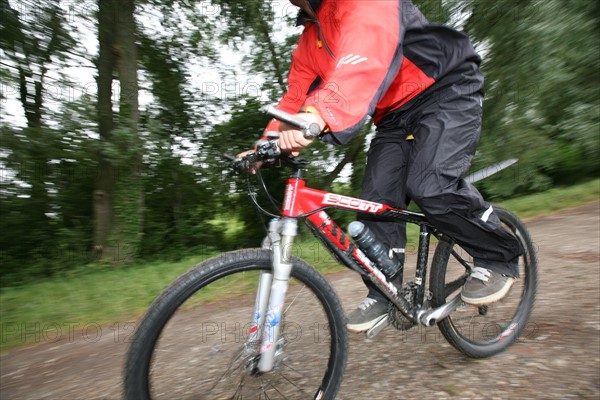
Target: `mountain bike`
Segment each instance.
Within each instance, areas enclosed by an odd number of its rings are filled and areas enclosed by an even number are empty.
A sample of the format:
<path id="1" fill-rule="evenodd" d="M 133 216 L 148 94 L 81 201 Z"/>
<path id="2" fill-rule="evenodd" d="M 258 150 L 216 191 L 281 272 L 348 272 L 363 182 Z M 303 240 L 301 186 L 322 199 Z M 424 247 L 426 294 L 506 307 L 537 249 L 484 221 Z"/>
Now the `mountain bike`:
<path id="1" fill-rule="evenodd" d="M 340 388 L 347 358 L 348 342 L 344 310 L 332 286 L 316 269 L 294 254 L 303 250 L 294 246 L 299 221 L 304 221 L 310 230 L 340 263 L 374 283 L 389 300 L 388 315 L 365 334 L 373 338 L 389 325 L 399 330 L 437 325 L 449 343 L 467 356 L 478 358 L 488 357 L 503 351 L 515 341 L 526 325 L 534 303 L 537 277 L 537 260 L 535 248 L 524 224 L 509 211 L 495 206 L 495 211 L 506 228 L 515 235 L 524 250 L 519 262 L 519 277 L 506 297 L 493 304 L 477 307 L 461 302 L 460 291 L 474 265 L 472 260 L 452 238 L 432 225 L 422 213 L 392 207 L 388 205 L 309 188 L 304 177 L 307 165 L 305 161 L 280 153 L 276 140 L 267 140 L 258 144 L 254 153 L 232 161 L 238 172 L 256 171 L 257 164 L 285 166 L 291 169 L 279 215 L 274 215 L 269 224 L 268 233 L 261 247 L 228 252 L 202 262 L 178 278 L 154 301 L 136 330 L 128 354 L 125 373 L 125 392 L 128 399 L 163 398 L 251 399 L 333 399 Z M 419 226 L 419 232 L 414 279 L 399 284 L 392 281 L 327 214 L 329 208 L 383 216 Z M 298 127 L 309 138 L 319 134 L 319 127 L 272 108 L 269 115 Z M 431 243 L 436 243 L 431 263 L 428 268 Z M 260 173 L 254 173 L 256 179 L 262 180 Z M 252 196 L 260 210 L 267 213 Z"/>

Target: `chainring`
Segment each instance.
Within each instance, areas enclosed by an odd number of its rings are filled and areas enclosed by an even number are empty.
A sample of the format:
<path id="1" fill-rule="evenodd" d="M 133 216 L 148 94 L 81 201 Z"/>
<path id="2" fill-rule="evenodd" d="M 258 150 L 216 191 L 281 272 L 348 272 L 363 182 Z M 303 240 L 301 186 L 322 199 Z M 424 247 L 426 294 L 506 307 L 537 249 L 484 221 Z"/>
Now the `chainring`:
<path id="1" fill-rule="evenodd" d="M 408 319 L 392 302 L 389 302 L 388 307 L 388 319 L 391 325 L 397 329 L 401 331 L 406 331 L 415 326 L 416 324 Z M 410 287 L 406 287 L 401 290 L 399 295 L 403 297 L 411 306 L 414 304 L 414 297 L 415 291 Z"/>

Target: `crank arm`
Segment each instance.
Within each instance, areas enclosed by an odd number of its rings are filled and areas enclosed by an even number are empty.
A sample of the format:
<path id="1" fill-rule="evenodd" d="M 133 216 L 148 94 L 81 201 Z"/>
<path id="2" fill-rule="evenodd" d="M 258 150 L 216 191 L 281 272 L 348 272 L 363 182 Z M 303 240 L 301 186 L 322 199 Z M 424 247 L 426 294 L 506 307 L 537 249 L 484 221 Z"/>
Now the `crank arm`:
<path id="1" fill-rule="evenodd" d="M 462 303 L 461 297 L 459 293 L 451 300 L 445 304 L 439 307 L 432 310 L 426 311 L 421 311 L 417 312 L 417 319 L 419 323 L 425 326 L 432 326 L 441 320 L 445 318 L 458 308 Z"/>
<path id="2" fill-rule="evenodd" d="M 387 313 L 384 317 L 371 328 L 366 332 L 366 337 L 370 339 L 374 338 L 374 337 L 380 333 L 387 327 L 390 325 L 390 321 L 388 315 L 387 317 Z"/>

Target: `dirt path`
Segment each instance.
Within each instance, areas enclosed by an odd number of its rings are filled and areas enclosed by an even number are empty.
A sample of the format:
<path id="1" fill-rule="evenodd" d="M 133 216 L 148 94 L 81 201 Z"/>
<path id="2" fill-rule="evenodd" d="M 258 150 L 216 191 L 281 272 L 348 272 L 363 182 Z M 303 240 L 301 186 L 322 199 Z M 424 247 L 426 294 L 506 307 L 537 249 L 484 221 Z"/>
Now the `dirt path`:
<path id="1" fill-rule="evenodd" d="M 526 222 L 539 251 L 540 277 L 536 306 L 530 323 L 519 341 L 506 352 L 487 360 L 472 360 L 463 356 L 446 343 L 436 328 L 417 328 L 403 333 L 389 328 L 373 340 L 368 340 L 362 335 L 351 335 L 348 363 L 339 399 L 462 398 L 570 398 L 599 399 L 600 393 L 600 202 Z M 132 324 L 117 323 L 109 327 L 90 324 L 63 326 L 61 340 L 55 341 L 54 333 L 36 331 L 34 323 L 27 334 L 40 336 L 40 340 L 51 341 L 34 347 L 12 351 L 0 355 L 0 399 L 46 399 L 88 398 L 117 399 L 121 397 L 121 371 Z M 360 300 L 364 291 L 355 274 L 345 271 L 330 277 L 348 312 Z"/>

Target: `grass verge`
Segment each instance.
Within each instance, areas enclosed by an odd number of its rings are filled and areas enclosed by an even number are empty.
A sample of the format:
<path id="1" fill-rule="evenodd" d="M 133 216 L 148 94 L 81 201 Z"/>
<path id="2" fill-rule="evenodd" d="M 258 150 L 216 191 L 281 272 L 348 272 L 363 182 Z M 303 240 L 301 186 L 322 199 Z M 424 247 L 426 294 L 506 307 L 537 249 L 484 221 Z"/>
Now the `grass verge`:
<path id="1" fill-rule="evenodd" d="M 507 200 L 499 203 L 502 206 L 510 210 L 521 218 L 527 218 L 537 216 L 547 215 L 562 209 L 570 208 L 600 200 L 600 179 L 596 179 L 588 182 L 568 187 L 559 187 L 551 189 L 545 192 Z"/>
<path id="2" fill-rule="evenodd" d="M 156 262 L 115 270 L 104 270 L 71 277 L 60 277 L 16 288 L 5 288 L 0 291 L 0 351 L 37 343 L 56 340 L 59 333 L 63 335 L 76 330 L 105 325 L 129 319 L 134 319 L 144 312 L 153 299 L 172 281 L 183 272 L 209 256 L 207 255 L 188 258 L 178 262 Z M 522 218 L 549 214 L 558 210 L 596 201 L 600 198 L 600 179 L 567 188 L 556 188 L 547 192 L 501 202 L 500 205 L 510 209 Z M 306 240 L 295 246 L 295 254 L 325 273 L 342 269 L 316 240 Z M 413 226 L 409 232 L 409 237 L 415 237 L 416 230 Z"/>

